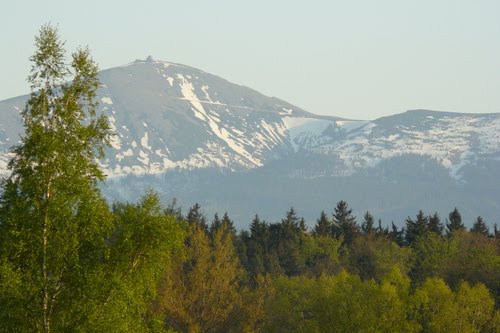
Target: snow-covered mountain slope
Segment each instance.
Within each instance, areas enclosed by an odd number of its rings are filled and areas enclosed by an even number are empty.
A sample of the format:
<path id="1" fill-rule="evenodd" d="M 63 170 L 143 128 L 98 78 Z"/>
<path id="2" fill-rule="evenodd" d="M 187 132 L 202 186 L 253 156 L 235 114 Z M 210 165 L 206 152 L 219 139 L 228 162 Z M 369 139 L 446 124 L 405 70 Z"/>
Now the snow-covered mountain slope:
<path id="1" fill-rule="evenodd" d="M 288 136 L 288 129 L 282 118 L 299 116 L 314 119 L 319 118 L 334 122 L 337 118 L 316 116 L 278 99 L 265 96 L 249 88 L 237 85 L 203 71 L 182 65 L 149 60 L 145 61 L 136 61 L 128 65 L 103 71 L 99 74 L 102 86 L 99 91 L 100 109 L 109 116 L 109 122 L 116 135 L 111 139 L 112 147 L 107 152 L 105 160 L 100 162 L 110 177 L 131 174 L 155 174 L 174 169 L 186 170 L 212 167 L 233 170 L 250 169 L 264 165 L 266 161 L 294 152 Z M 15 141 L 22 129 L 18 114 L 26 100 L 26 96 L 0 102 L 0 125 L 9 130 L 0 129 L 0 169 L 4 171 L 8 148 Z"/>
<path id="2" fill-rule="evenodd" d="M 265 96 L 252 89 L 234 84 L 211 74 L 183 65 L 149 59 L 102 71 L 100 75 L 102 86 L 99 91 L 100 109 L 107 114 L 115 135 L 102 166 L 110 176 L 157 174 L 172 170 L 191 170 L 207 168 L 216 168 L 233 171 L 254 169 L 297 153 L 306 151 L 335 158 L 339 163 L 333 168 L 324 164 L 324 170 L 334 176 L 351 175 L 362 169 L 375 166 L 386 159 L 406 154 L 426 155 L 435 158 L 454 177 L 460 179 L 463 168 L 483 159 L 500 160 L 500 114 L 461 114 L 418 110 L 370 121 L 352 121 L 339 118 L 314 115 L 279 99 Z M 0 172 L 5 173 L 9 147 L 17 141 L 22 129 L 19 112 L 24 106 L 27 96 L 0 102 Z"/>
<path id="3" fill-rule="evenodd" d="M 296 137 L 297 143 L 304 143 L 299 146 L 326 155 L 335 155 L 344 163 L 345 167 L 339 175 L 350 175 L 363 168 L 376 166 L 382 161 L 390 158 L 407 154 L 425 155 L 434 158 L 443 166 L 449 170 L 451 176 L 457 179 L 461 179 L 463 167 L 473 164 L 480 160 L 500 160 L 500 114 L 465 114 L 419 110 L 414 110 L 398 115 L 381 118 L 372 122 L 348 121 L 336 121 L 337 128 L 333 128 L 330 124 L 322 124 L 323 130 L 319 136 L 306 136 L 307 130 L 301 131 Z M 310 121 L 305 124 L 318 124 L 318 121 Z"/>

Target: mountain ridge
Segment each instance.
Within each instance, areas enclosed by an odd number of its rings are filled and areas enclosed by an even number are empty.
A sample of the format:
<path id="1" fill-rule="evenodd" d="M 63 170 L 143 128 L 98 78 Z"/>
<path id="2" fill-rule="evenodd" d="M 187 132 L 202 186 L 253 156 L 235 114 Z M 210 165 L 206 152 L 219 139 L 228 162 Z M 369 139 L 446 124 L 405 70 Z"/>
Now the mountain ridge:
<path id="1" fill-rule="evenodd" d="M 425 163 L 441 177 L 447 173 L 451 183 L 464 184 L 479 182 L 490 190 L 489 199 L 498 194 L 484 180 L 491 176 L 500 158 L 500 113 L 481 114 L 446 112 L 419 109 L 371 120 L 355 120 L 338 117 L 315 115 L 278 98 L 266 96 L 253 89 L 232 83 L 217 76 L 189 66 L 162 61 L 141 60 L 122 66 L 100 71 L 101 86 L 98 92 L 99 110 L 107 114 L 115 135 L 101 165 L 111 179 L 118 177 L 130 178 L 127 184 L 118 186 L 125 193 L 132 182 L 142 176 L 163 177 L 176 177 L 181 173 L 192 174 L 200 170 L 217 170 L 225 175 L 266 172 L 273 175 L 268 182 L 260 187 L 272 186 L 272 179 L 312 180 L 329 177 L 341 183 L 348 179 L 355 183 L 354 178 L 367 172 L 388 174 L 380 168 L 394 168 L 393 174 L 410 174 L 398 169 L 408 165 L 401 156 L 421 156 L 424 160 L 413 160 L 417 164 Z M 27 96 L 18 96 L 0 102 L 0 173 L 7 174 L 6 164 L 10 157 L 9 150 L 23 130 L 19 113 L 23 109 Z M 188 191 L 185 187 L 175 185 L 171 190 Z M 498 210 L 498 204 L 490 204 L 488 211 Z M 437 165 L 421 162 L 429 158 L 436 161 Z M 176 184 L 176 180 L 165 180 L 166 183 Z M 172 192 L 165 192 L 167 196 L 177 196 Z M 162 187 L 152 180 L 153 187 Z M 120 194 L 111 188 L 108 193 Z M 498 211 L 488 216 L 499 216 Z M 435 177 L 424 173 L 422 177 Z M 415 174 L 420 174 L 416 165 Z"/>

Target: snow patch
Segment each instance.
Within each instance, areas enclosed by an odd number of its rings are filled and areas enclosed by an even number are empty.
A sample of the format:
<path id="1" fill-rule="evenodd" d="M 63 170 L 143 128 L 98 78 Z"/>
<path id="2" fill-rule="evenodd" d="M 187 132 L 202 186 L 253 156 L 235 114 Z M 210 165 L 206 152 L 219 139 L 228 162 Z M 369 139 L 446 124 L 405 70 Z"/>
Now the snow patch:
<path id="1" fill-rule="evenodd" d="M 196 117 L 204 121 L 207 117 L 206 113 L 203 106 L 199 100 L 194 92 L 194 88 L 191 82 L 187 81 L 182 74 L 177 74 L 178 79 L 180 80 L 181 92 L 184 97 L 184 99 L 189 101 L 193 106 L 192 110 L 194 111 Z"/>
<path id="2" fill-rule="evenodd" d="M 128 150 L 122 152 L 123 156 L 124 156 L 128 157 L 133 155 L 133 153 L 132 149 L 128 148 L 130 149 L 126 149 Z"/>
<path id="3" fill-rule="evenodd" d="M 101 102 L 105 104 L 112 105 L 113 103 L 113 102 L 110 97 L 102 97 L 101 100 Z"/>
<path id="4" fill-rule="evenodd" d="M 145 132 L 144 136 L 141 139 L 141 146 L 149 150 L 150 150 L 153 148 L 149 145 L 148 140 L 148 132 Z"/>
<path id="5" fill-rule="evenodd" d="M 150 160 L 149 157 L 148 153 L 147 153 L 142 150 L 140 150 L 139 153 L 139 157 L 137 159 L 145 165 L 148 165 Z"/>

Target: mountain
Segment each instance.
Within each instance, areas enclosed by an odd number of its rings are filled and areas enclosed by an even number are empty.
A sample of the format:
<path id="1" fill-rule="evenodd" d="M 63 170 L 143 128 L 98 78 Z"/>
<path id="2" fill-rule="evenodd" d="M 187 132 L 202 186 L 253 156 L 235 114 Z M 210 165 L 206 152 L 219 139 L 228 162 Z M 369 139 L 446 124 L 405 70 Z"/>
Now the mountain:
<path id="1" fill-rule="evenodd" d="M 371 121 L 359 121 L 312 114 L 277 98 L 265 96 L 252 89 L 234 84 L 211 74 L 183 65 L 149 59 L 100 72 L 101 87 L 99 91 L 100 110 L 107 114 L 115 135 L 104 159 L 100 163 L 110 178 L 102 190 L 112 200 L 135 200 L 148 187 L 156 188 L 168 200 L 175 197 L 185 208 L 199 201 L 208 213 L 228 211 L 242 226 L 247 224 L 255 212 L 272 221 L 279 219 L 290 206 L 294 206 L 312 223 L 321 210 L 331 211 L 337 200 L 345 200 L 360 213 L 368 209 L 389 224 L 391 219 L 400 224 L 409 215 L 414 216 L 419 209 L 436 210 L 443 217 L 457 205 L 470 225 L 475 216 L 480 215 L 492 223 L 500 220 L 499 186 L 500 166 L 500 114 L 469 114 L 416 110 Z M 18 140 L 22 127 L 19 112 L 24 106 L 27 95 L 0 102 L 0 173 L 7 174 L 8 148 Z"/>

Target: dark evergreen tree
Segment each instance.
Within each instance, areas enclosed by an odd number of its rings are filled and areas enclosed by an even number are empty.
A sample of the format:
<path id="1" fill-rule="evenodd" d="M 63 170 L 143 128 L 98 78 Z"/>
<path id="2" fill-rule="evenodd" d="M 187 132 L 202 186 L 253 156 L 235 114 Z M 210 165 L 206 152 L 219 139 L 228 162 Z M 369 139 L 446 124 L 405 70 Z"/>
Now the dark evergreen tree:
<path id="1" fill-rule="evenodd" d="M 364 235 L 369 235 L 375 232 L 374 223 L 374 217 L 367 211 L 364 216 L 364 220 L 361 226 L 361 229 Z"/>
<path id="2" fill-rule="evenodd" d="M 209 233 L 211 236 L 214 235 L 217 230 L 222 226 L 222 222 L 219 217 L 218 214 L 219 213 L 215 213 L 212 221 L 209 228 Z"/>
<path id="3" fill-rule="evenodd" d="M 286 213 L 286 217 L 277 225 L 271 225 L 272 235 L 272 240 L 273 248 L 276 252 L 280 265 L 286 275 L 291 276 L 299 274 L 302 264 L 300 261 L 300 250 L 302 238 L 304 232 L 300 224 L 301 218 L 298 217 L 293 207 Z"/>
<path id="4" fill-rule="evenodd" d="M 382 236 L 384 234 L 384 230 L 382 226 L 382 222 L 380 218 L 378 221 L 378 223 L 377 227 L 375 231 L 377 236 Z"/>
<path id="5" fill-rule="evenodd" d="M 248 272 L 250 268 L 248 245 L 251 239 L 250 236 L 249 232 L 246 230 L 242 230 L 236 239 L 236 248 L 238 255 L 239 258 L 242 265 L 246 270 Z"/>
<path id="6" fill-rule="evenodd" d="M 261 221 L 258 215 L 255 215 L 255 216 L 250 225 L 251 238 L 256 240 L 262 238 L 262 234 L 264 229 L 264 225 L 265 223 Z"/>
<path id="7" fill-rule="evenodd" d="M 352 209 L 350 209 L 345 201 L 339 201 L 335 207 L 333 215 L 334 235 L 338 238 L 343 235 L 344 239 L 344 242 L 349 245 L 352 243 L 356 236 L 360 235 L 360 229 L 356 222 L 356 218 L 352 213 Z"/>
<path id="8" fill-rule="evenodd" d="M 293 233 L 295 233 L 301 230 L 300 224 L 300 219 L 297 215 L 296 211 L 292 206 L 289 211 L 286 212 L 286 217 L 280 221 L 283 227 L 283 230 L 288 230 Z"/>
<path id="9" fill-rule="evenodd" d="M 474 233 L 478 233 L 487 236 L 489 236 L 489 230 L 486 224 L 480 215 L 479 215 L 473 225 L 472 229 L 470 231 Z"/>
<path id="10" fill-rule="evenodd" d="M 399 230 L 396 225 L 392 221 L 391 230 L 389 233 L 389 236 L 391 240 L 401 246 L 404 245 L 404 229 Z"/>
<path id="11" fill-rule="evenodd" d="M 223 217 L 221 221 L 222 226 L 223 226 L 228 229 L 228 230 L 232 235 L 232 236 L 235 240 L 236 236 L 236 230 L 234 226 L 234 222 L 230 219 L 228 214 L 229 213 L 225 212 Z"/>
<path id="12" fill-rule="evenodd" d="M 416 217 L 415 221 L 408 217 L 406 221 L 405 241 L 407 245 L 411 245 L 416 242 L 417 238 L 424 236 L 429 230 L 428 219 L 427 215 L 426 217 L 421 209 Z"/>
<path id="13" fill-rule="evenodd" d="M 302 232 L 305 233 L 307 230 L 308 229 L 306 225 L 305 220 L 302 216 L 299 220 L 299 227 Z"/>
<path id="14" fill-rule="evenodd" d="M 314 229 L 314 234 L 320 236 L 326 236 L 331 234 L 332 224 L 327 215 L 324 211 L 322 211 L 319 218 L 317 220 Z"/>
<path id="15" fill-rule="evenodd" d="M 434 214 L 429 216 L 428 221 L 429 232 L 433 232 L 439 235 L 442 235 L 444 227 L 445 226 L 441 223 L 439 215 L 438 215 L 436 211 Z"/>
<path id="16" fill-rule="evenodd" d="M 269 252 L 270 234 L 269 226 L 265 221 L 261 221 L 257 214 L 255 216 L 250 225 L 250 236 L 247 242 L 248 263 L 249 263 L 248 271 L 253 282 L 255 282 L 255 278 L 260 274 L 271 273 L 272 275 L 274 266 L 269 264 L 271 260 Z"/>
<path id="17" fill-rule="evenodd" d="M 201 210 L 201 206 L 197 203 L 195 203 L 195 205 L 189 208 L 188 214 L 186 216 L 186 220 L 190 225 L 192 224 L 196 224 L 202 227 L 203 230 L 208 231 L 208 227 L 205 216 L 204 215 Z"/>
<path id="18" fill-rule="evenodd" d="M 456 208 L 451 212 L 449 214 L 448 221 L 446 224 L 447 234 L 448 236 L 452 236 L 454 232 L 458 231 L 462 231 L 465 230 L 465 226 L 462 222 L 462 218 L 457 208 Z"/>

